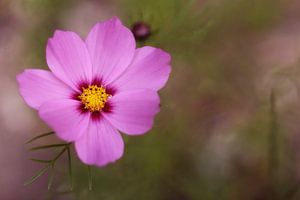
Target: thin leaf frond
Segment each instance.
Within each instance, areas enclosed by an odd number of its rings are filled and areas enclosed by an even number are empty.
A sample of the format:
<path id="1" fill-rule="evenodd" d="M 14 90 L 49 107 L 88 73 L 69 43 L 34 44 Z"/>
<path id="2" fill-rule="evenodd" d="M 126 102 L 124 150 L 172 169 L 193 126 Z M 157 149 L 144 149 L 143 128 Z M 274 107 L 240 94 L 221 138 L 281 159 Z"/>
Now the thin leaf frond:
<path id="1" fill-rule="evenodd" d="M 28 144 L 34 141 L 43 137 L 51 135 L 55 133 L 55 132 L 52 131 L 52 132 L 45 133 L 37 136 L 33 138 L 26 142 L 26 144 Z"/>

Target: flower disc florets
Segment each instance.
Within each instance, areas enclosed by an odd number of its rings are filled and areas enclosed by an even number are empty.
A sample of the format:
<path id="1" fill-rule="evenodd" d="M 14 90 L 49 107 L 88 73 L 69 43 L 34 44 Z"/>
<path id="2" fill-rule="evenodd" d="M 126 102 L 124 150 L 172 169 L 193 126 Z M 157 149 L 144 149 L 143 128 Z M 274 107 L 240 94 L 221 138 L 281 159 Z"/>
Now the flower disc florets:
<path id="1" fill-rule="evenodd" d="M 81 101 L 84 106 L 84 108 L 89 110 L 90 112 L 101 111 L 105 106 L 105 104 L 110 96 L 112 95 L 108 94 L 103 86 L 91 85 L 86 88 L 83 87 L 82 89 L 82 93 L 78 97 Z"/>

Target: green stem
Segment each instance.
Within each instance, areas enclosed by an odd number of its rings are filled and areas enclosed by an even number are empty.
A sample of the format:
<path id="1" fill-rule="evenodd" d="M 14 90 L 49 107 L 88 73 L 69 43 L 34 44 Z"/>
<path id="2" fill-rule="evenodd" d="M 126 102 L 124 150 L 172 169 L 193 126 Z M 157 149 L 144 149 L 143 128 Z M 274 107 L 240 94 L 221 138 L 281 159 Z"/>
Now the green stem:
<path id="1" fill-rule="evenodd" d="M 276 99 L 273 89 L 270 96 L 270 118 L 269 147 L 268 151 L 269 159 L 268 167 L 269 169 L 269 173 L 271 180 L 270 180 L 273 186 L 273 191 L 272 195 L 274 200 L 277 198 L 277 194 L 275 193 L 276 189 L 277 179 L 277 173 L 279 162 L 278 156 L 279 152 L 278 151 L 278 125 L 276 109 Z"/>
<path id="2" fill-rule="evenodd" d="M 88 168 L 88 173 L 89 187 L 89 191 L 92 191 L 92 179 L 91 166 L 87 166 Z"/>
<path id="3" fill-rule="evenodd" d="M 70 190 L 73 190 L 73 184 L 72 171 L 72 167 L 71 163 L 72 165 L 71 158 L 70 145 L 68 145 L 67 150 L 68 155 L 68 159 L 69 173 L 70 186 Z"/>

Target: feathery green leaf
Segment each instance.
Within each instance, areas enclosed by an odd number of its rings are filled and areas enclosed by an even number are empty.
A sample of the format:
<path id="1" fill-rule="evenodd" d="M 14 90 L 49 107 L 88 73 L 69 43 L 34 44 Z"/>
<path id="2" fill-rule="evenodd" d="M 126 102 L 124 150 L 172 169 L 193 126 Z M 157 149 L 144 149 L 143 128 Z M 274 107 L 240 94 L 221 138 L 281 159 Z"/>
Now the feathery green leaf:
<path id="1" fill-rule="evenodd" d="M 58 143 L 60 144 L 56 144 L 46 145 L 34 147 L 29 149 L 31 151 L 37 150 L 50 148 L 61 147 L 68 145 L 69 144 L 63 143 Z"/>
<path id="2" fill-rule="evenodd" d="M 33 162 L 44 163 L 50 163 L 53 161 L 51 160 L 44 160 L 32 158 L 29 160 L 35 161 Z"/>
<path id="3" fill-rule="evenodd" d="M 34 182 L 48 170 L 51 165 L 49 164 L 47 165 L 43 168 L 40 170 L 26 182 L 25 181 L 24 186 L 26 186 L 32 184 Z"/>
<path id="4" fill-rule="evenodd" d="M 54 172 L 54 163 L 52 163 L 51 166 L 51 170 L 48 183 L 48 190 L 50 190 L 53 182 Z"/>
<path id="5" fill-rule="evenodd" d="M 33 138 L 26 142 L 26 144 L 28 144 L 34 141 L 43 137 L 48 136 L 54 134 L 53 130 L 52 132 L 45 133 L 37 136 Z"/>

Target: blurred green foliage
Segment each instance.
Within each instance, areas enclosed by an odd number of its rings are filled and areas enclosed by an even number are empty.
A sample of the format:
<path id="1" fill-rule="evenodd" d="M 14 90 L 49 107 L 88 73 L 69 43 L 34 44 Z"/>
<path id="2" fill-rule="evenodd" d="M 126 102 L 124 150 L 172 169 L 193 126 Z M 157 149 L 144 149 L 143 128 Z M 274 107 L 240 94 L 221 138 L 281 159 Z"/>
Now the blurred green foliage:
<path id="1" fill-rule="evenodd" d="M 28 45 L 34 53 L 31 57 L 28 57 L 28 62 L 33 66 L 40 66 L 46 68 L 45 46 L 46 46 L 48 38 L 51 37 L 55 29 L 58 29 L 60 24 L 60 19 L 61 13 L 65 11 L 72 2 L 72 0 L 63 0 L 65 1 L 57 0 L 42 0 L 44 1 L 36 0 L 28 0 L 22 2 L 24 10 L 30 15 L 34 16 L 35 21 L 31 24 L 32 26 L 28 33 L 27 37 Z"/>

